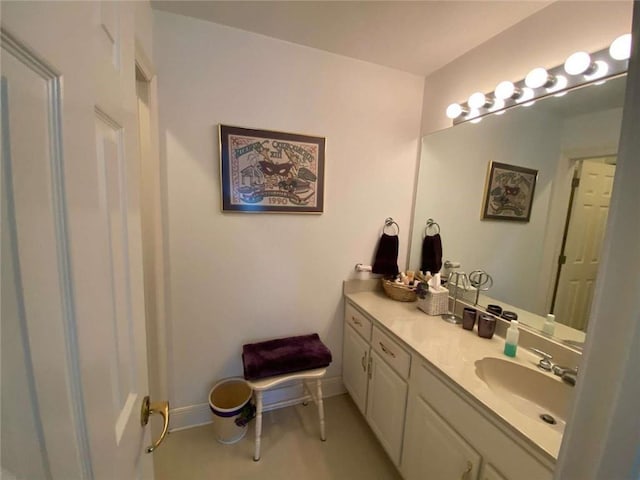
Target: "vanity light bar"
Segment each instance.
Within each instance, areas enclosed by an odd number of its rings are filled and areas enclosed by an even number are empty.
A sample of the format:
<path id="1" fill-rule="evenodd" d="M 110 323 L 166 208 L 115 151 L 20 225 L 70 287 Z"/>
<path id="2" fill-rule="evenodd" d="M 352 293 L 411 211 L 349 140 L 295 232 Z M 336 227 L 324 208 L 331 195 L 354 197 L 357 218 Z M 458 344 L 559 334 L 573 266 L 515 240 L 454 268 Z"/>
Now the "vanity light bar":
<path id="1" fill-rule="evenodd" d="M 605 80 L 625 73 L 628 69 L 631 45 L 631 34 L 625 34 L 615 39 L 610 46 L 595 53 L 577 52 L 568 57 L 565 63 L 548 70 L 541 67 L 533 69 L 522 81 L 514 82 L 505 81 L 498 84 L 494 92 L 487 94 L 480 92 L 473 93 L 465 103 L 449 105 L 446 111 L 447 117 L 452 119 L 454 125 L 470 121 L 477 123 L 486 115 L 504 113 L 505 110 L 518 105 L 528 106 L 533 104 L 537 99 L 552 95 L 561 96 L 571 89 L 596 80 Z"/>

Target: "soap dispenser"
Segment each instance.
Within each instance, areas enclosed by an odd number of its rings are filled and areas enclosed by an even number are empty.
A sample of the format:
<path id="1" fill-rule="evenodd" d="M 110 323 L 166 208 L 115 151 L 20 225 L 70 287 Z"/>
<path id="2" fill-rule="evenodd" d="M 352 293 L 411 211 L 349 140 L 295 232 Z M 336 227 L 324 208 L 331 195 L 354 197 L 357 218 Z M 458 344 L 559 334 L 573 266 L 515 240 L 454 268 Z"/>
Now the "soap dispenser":
<path id="1" fill-rule="evenodd" d="M 510 357 L 515 357 L 519 338 L 519 334 L 518 325 L 519 324 L 518 320 L 512 320 L 508 329 L 507 330 L 506 334 L 504 350 L 504 354 Z"/>
<path id="2" fill-rule="evenodd" d="M 555 328 L 555 315 L 551 314 L 548 314 L 546 319 L 543 325 L 543 330 L 542 328 L 543 333 L 545 333 L 552 336 L 554 334 Z"/>

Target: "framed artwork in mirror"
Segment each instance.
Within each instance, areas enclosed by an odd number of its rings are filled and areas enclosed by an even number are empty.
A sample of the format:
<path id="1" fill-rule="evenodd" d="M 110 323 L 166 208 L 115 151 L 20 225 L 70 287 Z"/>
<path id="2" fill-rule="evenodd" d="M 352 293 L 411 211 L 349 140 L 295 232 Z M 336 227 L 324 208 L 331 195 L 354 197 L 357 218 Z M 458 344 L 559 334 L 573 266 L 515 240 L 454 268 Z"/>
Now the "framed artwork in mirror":
<path id="1" fill-rule="evenodd" d="M 221 187 L 223 212 L 284 213 L 314 213 L 319 214 L 323 212 L 324 186 L 325 138 L 306 135 L 219 125 Z"/>
<path id="2" fill-rule="evenodd" d="M 490 162 L 488 167 L 481 218 L 524 222 L 528 222 L 530 218 L 538 171 L 533 169 L 496 162 Z"/>

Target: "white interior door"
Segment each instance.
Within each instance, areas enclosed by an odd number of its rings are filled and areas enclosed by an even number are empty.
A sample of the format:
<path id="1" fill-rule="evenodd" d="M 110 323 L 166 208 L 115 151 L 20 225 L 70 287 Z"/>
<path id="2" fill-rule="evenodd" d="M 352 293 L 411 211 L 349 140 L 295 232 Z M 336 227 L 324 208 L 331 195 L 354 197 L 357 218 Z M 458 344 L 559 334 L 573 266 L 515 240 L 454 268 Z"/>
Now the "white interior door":
<path id="1" fill-rule="evenodd" d="M 49 479 L 129 479 L 154 477 L 149 456 L 142 453 L 151 440 L 140 422 L 140 409 L 147 391 L 147 369 L 139 203 L 139 175 L 135 78 L 133 4 L 126 2 L 2 2 L 2 254 L 2 471 L 8 478 Z M 5 389 L 5 373 L 12 386 Z"/>
<path id="2" fill-rule="evenodd" d="M 575 196 L 569 223 L 564 251 L 565 262 L 561 267 L 554 310 L 557 320 L 578 329 L 584 330 L 589 316 L 600 258 L 601 247 L 603 241 L 616 166 L 602 162 L 583 160 L 581 168 L 579 184 Z"/>

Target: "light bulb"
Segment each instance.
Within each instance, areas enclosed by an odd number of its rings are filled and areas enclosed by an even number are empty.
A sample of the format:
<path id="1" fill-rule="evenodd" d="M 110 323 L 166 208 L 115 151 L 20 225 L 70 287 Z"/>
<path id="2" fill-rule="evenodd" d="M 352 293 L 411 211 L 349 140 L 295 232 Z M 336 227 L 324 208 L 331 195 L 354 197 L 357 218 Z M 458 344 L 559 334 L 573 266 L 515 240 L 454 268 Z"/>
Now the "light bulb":
<path id="1" fill-rule="evenodd" d="M 512 82 L 508 81 L 503 81 L 496 86 L 494 93 L 495 97 L 502 100 L 512 99 L 516 98 L 521 95 L 521 90 L 516 87 Z"/>
<path id="2" fill-rule="evenodd" d="M 566 88 L 568 84 L 568 80 L 565 76 L 561 75 L 557 75 L 556 78 L 556 83 L 552 87 L 547 89 L 547 92 L 550 93 L 558 92 Z"/>
<path id="3" fill-rule="evenodd" d="M 579 75 L 587 72 L 591 69 L 594 69 L 594 64 L 592 64 L 591 57 L 588 53 L 581 51 L 580 52 L 576 52 L 567 58 L 565 62 L 564 67 L 565 72 L 571 75 Z"/>
<path id="4" fill-rule="evenodd" d="M 505 108 L 505 104 L 504 100 L 500 99 L 496 99 L 493 104 L 493 105 L 489 110 L 489 112 L 493 113 L 501 110 Z"/>
<path id="5" fill-rule="evenodd" d="M 547 70 L 541 67 L 537 67 L 539 68 L 535 68 L 528 73 L 525 79 L 525 83 L 528 87 L 532 88 L 547 87 L 551 87 L 555 82 L 555 78 L 553 75 L 549 74 Z"/>
<path id="6" fill-rule="evenodd" d="M 601 60 L 595 62 L 596 67 L 594 72 L 590 74 L 584 74 L 584 78 L 589 81 L 600 78 L 604 76 L 608 73 L 609 67 L 607 63 Z"/>
<path id="7" fill-rule="evenodd" d="M 454 119 L 459 117 L 464 111 L 464 110 L 460 104 L 456 103 L 452 103 L 447 107 L 446 112 L 446 116 L 451 119 Z"/>
<path id="8" fill-rule="evenodd" d="M 465 120 L 472 120 L 478 117 L 480 114 L 479 110 L 475 109 L 473 109 L 469 111 L 465 118 Z"/>
<path id="9" fill-rule="evenodd" d="M 534 93 L 532 89 L 526 87 L 522 89 L 522 95 L 515 101 L 519 104 L 530 101 L 534 97 Z"/>
<path id="10" fill-rule="evenodd" d="M 631 41 L 632 39 L 631 34 L 625 34 L 616 38 L 611 44 L 609 49 L 609 53 L 612 58 L 616 60 L 625 60 L 629 59 L 631 50 Z"/>
<path id="11" fill-rule="evenodd" d="M 467 102 L 470 108 L 475 109 L 479 109 L 492 104 L 491 99 L 487 98 L 486 95 L 481 92 L 476 92 L 470 96 Z"/>

